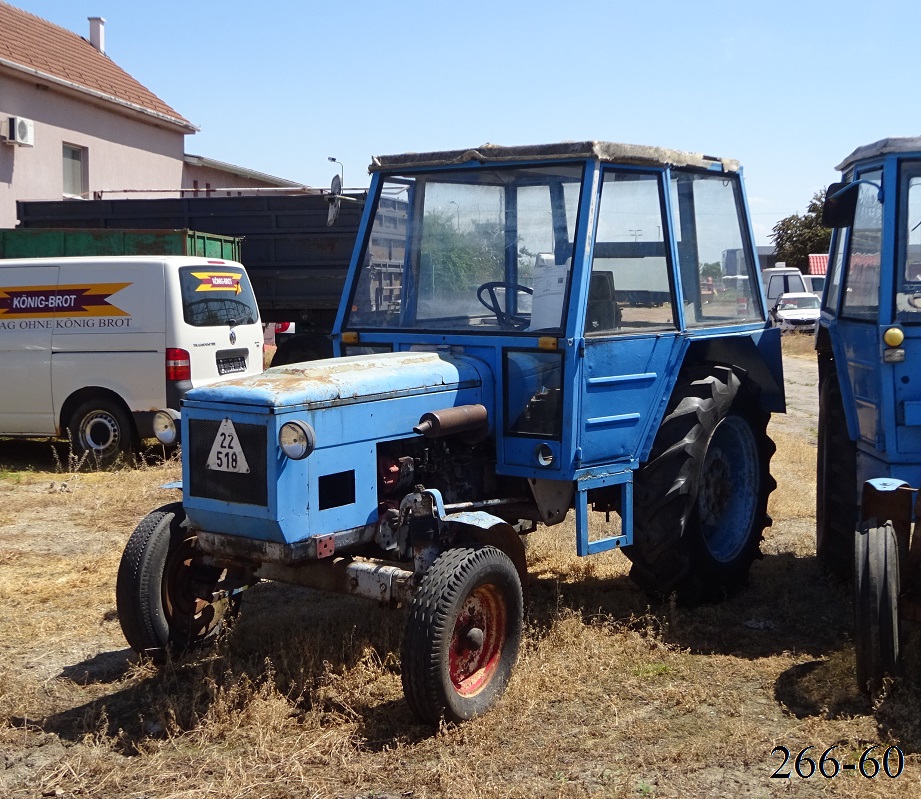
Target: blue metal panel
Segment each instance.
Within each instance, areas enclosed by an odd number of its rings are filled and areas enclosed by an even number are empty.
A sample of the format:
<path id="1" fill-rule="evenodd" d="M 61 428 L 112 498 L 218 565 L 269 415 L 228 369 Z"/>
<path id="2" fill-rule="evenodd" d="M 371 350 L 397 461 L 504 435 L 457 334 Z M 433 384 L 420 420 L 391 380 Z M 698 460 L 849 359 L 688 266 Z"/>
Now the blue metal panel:
<path id="1" fill-rule="evenodd" d="M 658 425 L 657 409 L 669 376 L 677 371 L 675 355 L 680 349 L 678 333 L 663 334 L 639 337 L 621 336 L 601 339 L 588 339 L 585 343 L 585 356 L 582 363 L 583 384 L 578 445 L 582 451 L 578 466 L 629 461 L 637 457 L 652 425 Z"/>
<path id="2" fill-rule="evenodd" d="M 379 373 L 366 365 L 379 359 L 372 356 L 321 362 L 272 377 L 268 387 L 255 378 L 237 383 L 230 392 L 238 401 L 230 414 L 219 389 L 208 395 L 215 402 L 211 408 L 200 392 L 183 417 L 184 437 L 188 438 L 188 418 L 220 420 L 230 415 L 235 423 L 268 425 L 267 453 L 246 453 L 247 457 L 267 458 L 268 503 L 266 507 L 219 501 L 190 495 L 187 487 L 185 501 L 190 521 L 201 528 L 260 540 L 293 543 L 315 536 L 361 527 L 376 520 L 378 511 L 376 446 L 378 442 L 417 437 L 412 428 L 426 412 L 477 402 L 495 408 L 493 384 L 487 369 L 482 381 L 473 360 L 426 353 L 403 353 L 384 360 L 400 368 Z M 303 461 L 290 461 L 280 452 L 277 441 L 279 427 L 293 417 L 310 424 L 316 435 L 317 449 Z M 348 502 L 321 509 L 320 481 L 323 476 L 344 474 L 355 495 Z M 254 413 L 254 407 L 245 405 L 247 388 L 265 407 Z M 184 484 L 189 487 L 189 457 L 183 458 Z M 335 373 L 338 379 L 323 381 L 324 369 L 327 375 Z"/>
<path id="3" fill-rule="evenodd" d="M 880 423 L 880 362 L 879 329 L 875 324 L 839 319 L 838 327 L 842 334 L 841 345 L 844 354 L 839 362 L 845 365 L 843 373 L 839 372 L 842 382 L 841 388 L 850 429 L 856 433 L 855 437 L 874 448 L 882 448 L 883 441 Z"/>
<path id="4" fill-rule="evenodd" d="M 235 403 L 241 406 L 318 408 L 344 404 L 352 401 L 367 402 L 415 393 L 424 394 L 461 387 L 479 386 L 482 382 L 479 372 L 470 361 L 438 353 L 386 353 L 375 355 L 357 356 L 276 367 L 258 375 L 219 383 L 191 391 L 187 396 L 187 403 Z"/>

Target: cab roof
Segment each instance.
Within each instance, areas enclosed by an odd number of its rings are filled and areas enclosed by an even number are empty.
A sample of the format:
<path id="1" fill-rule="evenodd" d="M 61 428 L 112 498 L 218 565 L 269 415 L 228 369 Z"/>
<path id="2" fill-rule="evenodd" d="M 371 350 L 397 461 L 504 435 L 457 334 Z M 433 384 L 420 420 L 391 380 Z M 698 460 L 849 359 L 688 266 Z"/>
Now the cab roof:
<path id="1" fill-rule="evenodd" d="M 595 141 L 567 142 L 537 145 L 505 146 L 488 143 L 472 149 L 374 156 L 368 172 L 419 167 L 439 167 L 463 164 L 475 161 L 482 163 L 533 161 L 569 159 L 595 159 L 609 163 L 662 167 L 669 166 L 689 166 L 710 169 L 718 166 L 723 172 L 739 172 L 739 161 L 659 147 Z"/>
<path id="2" fill-rule="evenodd" d="M 914 152 L 921 153 L 921 137 L 889 137 L 857 148 L 836 167 L 836 171 L 845 172 L 857 162 L 890 154 L 894 154 Z"/>

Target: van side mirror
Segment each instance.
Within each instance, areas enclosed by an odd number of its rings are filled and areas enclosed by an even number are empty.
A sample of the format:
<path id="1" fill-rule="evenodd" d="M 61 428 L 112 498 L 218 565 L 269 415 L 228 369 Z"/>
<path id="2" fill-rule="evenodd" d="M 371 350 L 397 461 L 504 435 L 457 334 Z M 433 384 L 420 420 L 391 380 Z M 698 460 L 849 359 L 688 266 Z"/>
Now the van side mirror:
<path id="1" fill-rule="evenodd" d="M 830 228 L 836 228 L 847 227 L 853 224 L 858 196 L 859 182 L 849 183 L 832 183 L 827 189 L 826 196 L 822 211 L 822 226 Z"/>

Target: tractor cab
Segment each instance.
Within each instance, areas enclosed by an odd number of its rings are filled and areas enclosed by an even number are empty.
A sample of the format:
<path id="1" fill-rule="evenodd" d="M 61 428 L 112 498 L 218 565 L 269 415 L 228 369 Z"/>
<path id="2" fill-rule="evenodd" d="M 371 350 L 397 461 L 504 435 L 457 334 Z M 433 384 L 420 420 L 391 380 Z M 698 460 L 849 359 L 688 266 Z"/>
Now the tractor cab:
<path id="1" fill-rule="evenodd" d="M 663 409 L 689 351 L 758 370 L 766 408 L 783 410 L 776 339 L 765 331 L 765 312 L 738 165 L 734 161 L 648 147 L 589 142 L 537 147 L 484 146 L 475 150 L 379 157 L 374 161 L 370 205 L 334 335 L 339 354 L 431 350 L 473 357 L 495 378 L 495 401 L 488 414 L 496 432 L 497 470 L 531 479 L 580 480 L 584 487 L 597 475 L 608 481 L 625 480 L 648 455 Z M 617 543 L 630 543 L 628 528 Z"/>
<path id="2" fill-rule="evenodd" d="M 632 578 L 649 593 L 717 600 L 744 584 L 769 520 L 766 511 L 773 447 L 766 429 L 771 412 L 784 410 L 779 331 L 768 327 L 739 166 L 735 161 L 652 147 L 592 142 L 540 145 L 377 157 L 333 337 L 336 358 L 272 367 L 261 375 L 191 392 L 182 409 L 183 499 L 149 514 L 126 547 L 117 589 L 123 631 L 137 651 L 179 648 L 213 639 L 247 587 L 268 578 L 408 606 L 402 661 L 403 690 L 413 711 L 426 722 L 461 721 L 488 710 L 502 694 L 519 650 L 528 574 L 523 538 L 542 524 L 574 537 L 580 556 L 620 547 L 633 562 Z M 330 219 L 335 219 L 337 192 L 332 191 Z"/>

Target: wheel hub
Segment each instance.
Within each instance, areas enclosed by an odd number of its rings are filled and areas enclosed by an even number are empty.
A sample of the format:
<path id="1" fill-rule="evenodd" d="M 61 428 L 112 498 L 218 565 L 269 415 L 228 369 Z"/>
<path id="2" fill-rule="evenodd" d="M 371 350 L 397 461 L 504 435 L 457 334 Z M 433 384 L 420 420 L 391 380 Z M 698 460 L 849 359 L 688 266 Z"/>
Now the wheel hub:
<path id="1" fill-rule="evenodd" d="M 457 692 L 466 697 L 475 695 L 489 684 L 498 667 L 506 632 L 507 623 L 505 606 L 495 588 L 487 585 L 476 588 L 466 600 L 454 626 L 449 655 L 449 670 L 451 680 Z"/>
<path id="2" fill-rule="evenodd" d="M 82 436 L 87 448 L 99 454 L 105 454 L 117 448 L 119 432 L 116 420 L 110 415 L 102 411 L 85 419 L 82 428 Z"/>
<path id="3" fill-rule="evenodd" d="M 733 492 L 733 483 L 728 463 L 721 449 L 713 447 L 708 455 L 704 467 L 704 474 L 701 482 L 699 503 L 701 520 L 704 524 L 715 524 L 718 520 Z"/>
<path id="4" fill-rule="evenodd" d="M 759 450 L 750 426 L 741 415 L 730 414 L 718 424 L 713 434 L 702 468 L 698 490 L 697 510 L 705 545 L 714 559 L 720 562 L 729 563 L 739 556 L 748 543 L 750 532 L 754 523 L 760 482 L 760 469 Z"/>
<path id="5" fill-rule="evenodd" d="M 229 605 L 229 600 L 225 598 L 215 601 L 215 596 L 222 596 L 217 590 L 222 576 L 220 570 L 197 563 L 198 553 L 194 537 L 184 540 L 171 555 L 165 565 L 163 585 L 163 605 L 171 629 L 181 630 L 188 641 L 206 638 L 222 620 Z"/>

